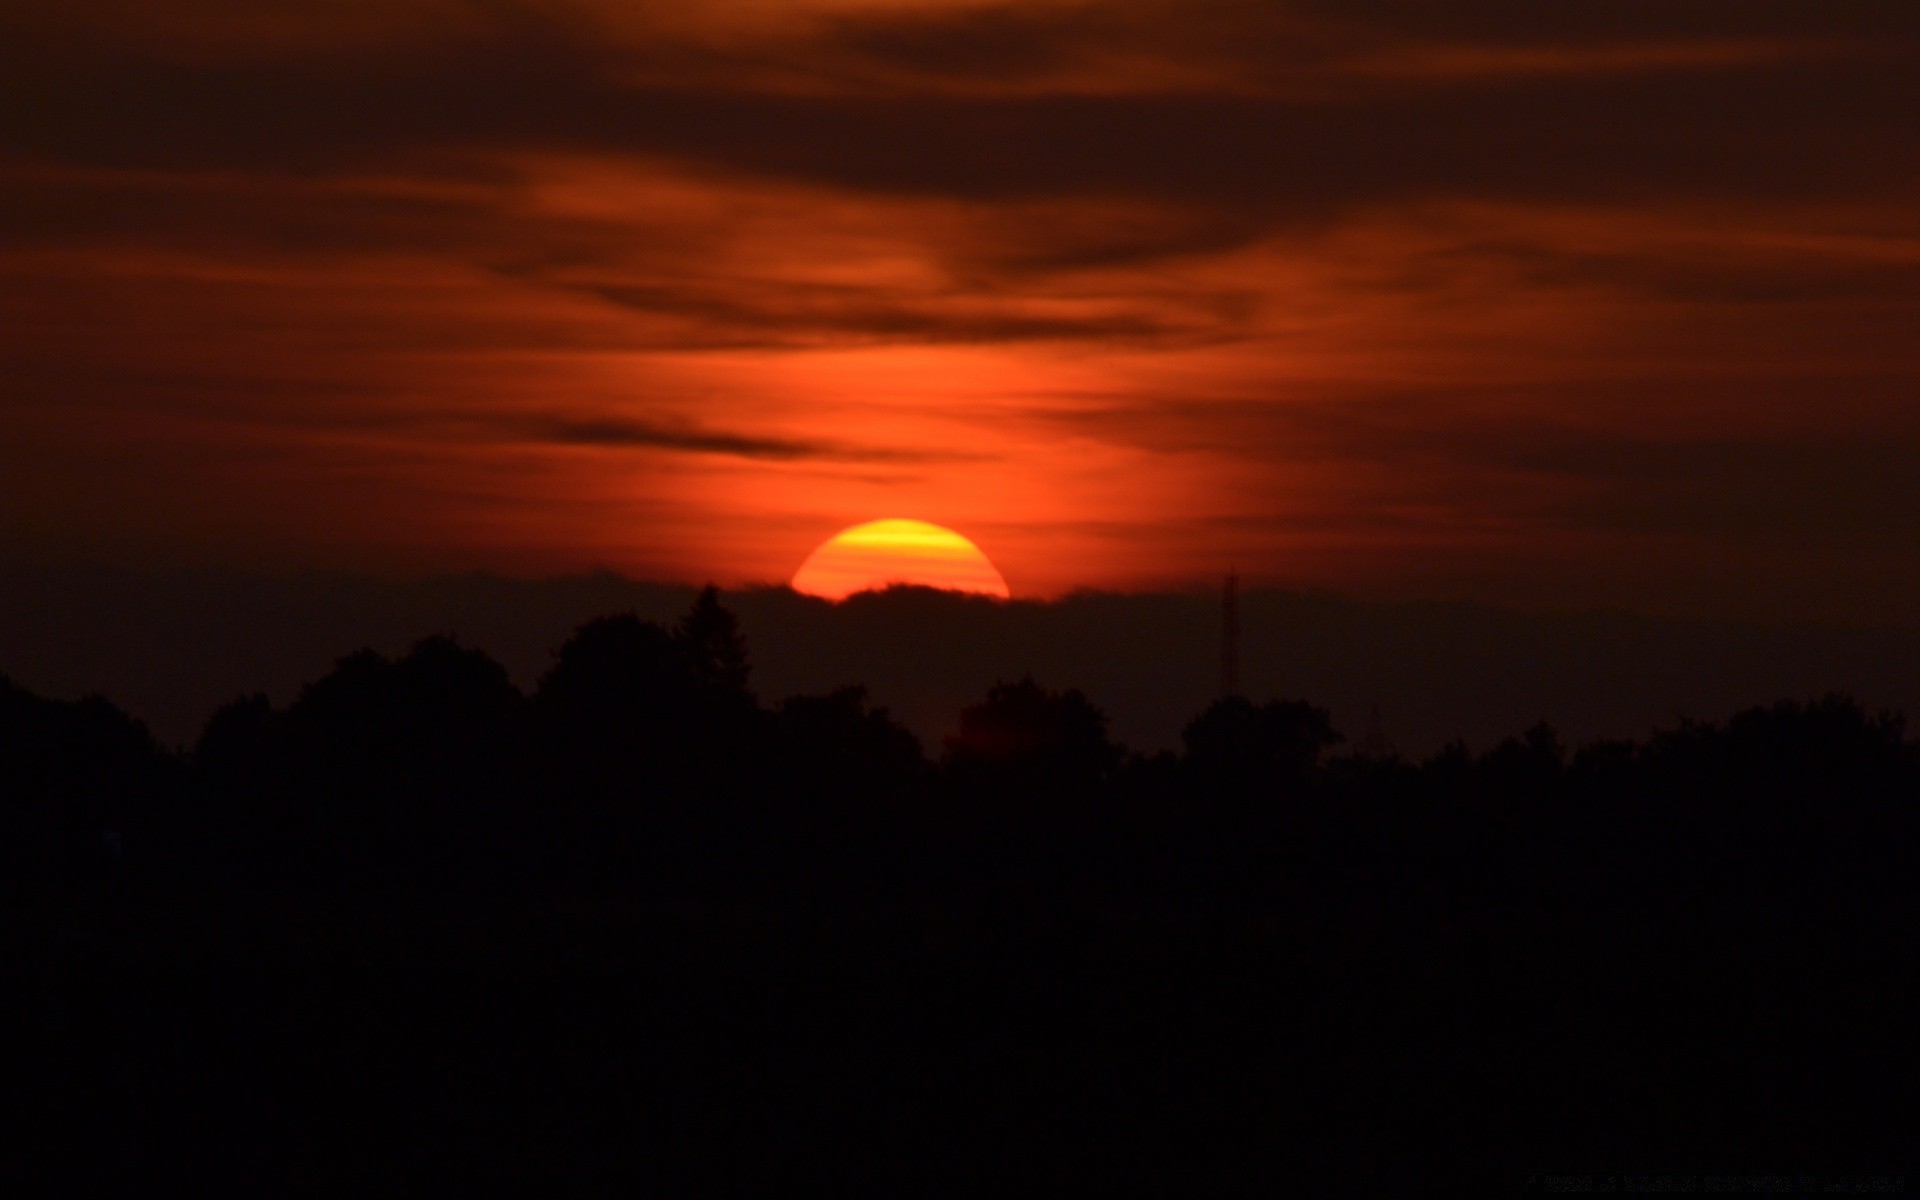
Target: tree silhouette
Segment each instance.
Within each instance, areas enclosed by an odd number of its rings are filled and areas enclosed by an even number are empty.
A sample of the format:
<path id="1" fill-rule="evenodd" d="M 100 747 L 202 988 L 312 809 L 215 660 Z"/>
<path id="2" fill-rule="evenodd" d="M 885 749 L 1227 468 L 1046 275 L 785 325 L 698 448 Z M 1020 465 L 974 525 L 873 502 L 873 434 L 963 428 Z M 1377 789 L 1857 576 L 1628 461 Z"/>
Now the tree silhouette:
<path id="1" fill-rule="evenodd" d="M 210 721 L 197 756 L 211 786 L 228 788 L 220 805 L 230 811 L 238 804 L 253 808 L 254 853 L 295 846 L 303 869 L 333 876 L 345 871 L 381 886 L 410 885 L 436 872 L 461 869 L 505 804 L 517 748 L 522 697 L 501 666 L 479 651 L 437 636 L 422 640 L 396 661 L 366 649 L 340 660 L 332 672 L 308 685 L 278 720 L 256 698 L 230 705 Z M 261 755 L 278 757 L 273 779 L 259 779 Z M 236 784 L 251 794 L 234 795 Z"/>
<path id="2" fill-rule="evenodd" d="M 575 869 L 604 877 L 635 871 L 657 880 L 744 870 L 747 857 L 765 857 L 765 821 L 741 815 L 748 807 L 770 803 L 762 784 L 772 750 L 764 713 L 744 686 L 749 671 L 736 621 L 709 587 L 672 631 L 629 612 L 588 621 L 561 647 L 534 694 L 533 714 L 541 768 L 531 786 L 550 795 L 552 834 Z"/>
<path id="3" fill-rule="evenodd" d="M 166 789 L 169 764 L 142 724 L 97 695 L 69 703 L 43 699 L 0 675 L 0 865 L 4 865 L 8 886 L 48 886 L 94 878 L 121 854 L 129 838 Z"/>
<path id="4" fill-rule="evenodd" d="M 734 614 L 721 604 L 717 588 L 710 583 L 701 591 L 689 612 L 683 616 L 676 628 L 676 635 L 688 648 L 696 673 L 713 689 L 730 693 L 745 693 L 750 673 L 745 642 Z"/>
<path id="5" fill-rule="evenodd" d="M 1107 738 L 1107 717 L 1076 689 L 1058 693 L 1040 686 L 1030 676 L 1017 683 L 994 685 L 983 703 L 961 710 L 957 733 L 945 740 L 947 766 L 964 773 L 992 771 L 1025 784 L 1083 791 L 1105 783 L 1119 767 L 1124 753 Z"/>
<path id="6" fill-rule="evenodd" d="M 171 756 L 106 701 L 53 702 L 0 679 L 0 864 L 26 918 L 10 992 L 34 1014 L 18 1084 L 49 1132 L 83 1129 L 141 1179 L 162 1161 L 253 1189 L 286 1163 L 311 1164 L 314 1129 L 402 1176 L 440 1179 L 463 1163 L 483 1182 L 703 1180 L 749 1143 L 789 1181 L 799 1161 L 833 1176 L 845 1128 L 874 1129 L 866 1182 L 922 1182 L 927 1161 L 1112 1184 L 1186 1186 L 1203 1156 L 1242 1183 L 1264 1172 L 1419 1185 L 1466 1164 L 1511 1177 L 1515 1148 L 1554 1159 L 1756 1160 L 1778 1148 L 1845 1161 L 1897 1160 L 1911 1142 L 1904 1087 L 1920 1064 L 1910 1046 L 1920 753 L 1899 719 L 1839 698 L 1776 704 L 1574 751 L 1544 722 L 1477 755 L 1457 743 L 1422 763 L 1341 755 L 1327 711 L 1301 701 L 1219 700 L 1187 724 L 1181 755 L 1127 756 L 1088 697 L 1020 679 L 963 710 L 939 764 L 859 686 L 759 705 L 739 628 L 711 588 L 671 627 L 623 614 L 585 622 L 560 648 L 530 699 L 481 651 L 429 637 L 399 657 L 352 653 L 281 709 L 253 694 L 216 711 L 190 755 Z M 1008 1129 L 1045 1127 L 1044 1162 L 1015 1159 Z"/>
<path id="7" fill-rule="evenodd" d="M 912 733 L 891 719 L 886 709 L 871 706 L 865 688 L 851 685 L 823 696 L 794 696 L 783 702 L 777 711 L 776 729 L 783 748 L 783 765 L 795 783 L 808 791 L 841 795 L 898 795 L 922 781 L 928 765 L 919 743 Z"/>
<path id="8" fill-rule="evenodd" d="M 1486 754 L 1477 765 L 1482 778 L 1482 787 L 1498 794 L 1537 801 L 1550 794 L 1560 783 L 1568 755 L 1557 732 L 1543 721 L 1525 731 L 1519 738 L 1508 738 Z"/>
<path id="9" fill-rule="evenodd" d="M 535 696 L 540 703 L 571 716 L 603 723 L 672 721 L 688 710 L 702 683 L 688 645 L 658 625 L 628 613 L 598 618 L 582 625 L 558 651 L 554 666 L 541 678 Z"/>
<path id="10" fill-rule="evenodd" d="M 1182 736 L 1188 766 L 1199 786 L 1237 795 L 1271 795 L 1299 788 L 1318 764 L 1324 751 L 1345 740 L 1332 726 L 1329 712 L 1306 703 L 1273 700 L 1257 706 L 1240 696 L 1221 697 L 1185 728 Z"/>

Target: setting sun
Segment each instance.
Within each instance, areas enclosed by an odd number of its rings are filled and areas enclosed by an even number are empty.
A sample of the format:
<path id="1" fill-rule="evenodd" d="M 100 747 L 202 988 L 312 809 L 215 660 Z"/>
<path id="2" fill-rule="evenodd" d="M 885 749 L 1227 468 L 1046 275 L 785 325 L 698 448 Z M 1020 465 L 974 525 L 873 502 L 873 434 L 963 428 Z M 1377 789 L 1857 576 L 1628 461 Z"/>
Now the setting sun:
<path id="1" fill-rule="evenodd" d="M 978 547 L 955 531 L 918 520 L 886 519 L 855 526 L 838 533 L 815 550 L 794 575 L 790 584 L 795 591 L 837 601 L 855 593 L 900 584 L 921 586 L 1007 598 L 1011 595 L 1004 579 Z"/>

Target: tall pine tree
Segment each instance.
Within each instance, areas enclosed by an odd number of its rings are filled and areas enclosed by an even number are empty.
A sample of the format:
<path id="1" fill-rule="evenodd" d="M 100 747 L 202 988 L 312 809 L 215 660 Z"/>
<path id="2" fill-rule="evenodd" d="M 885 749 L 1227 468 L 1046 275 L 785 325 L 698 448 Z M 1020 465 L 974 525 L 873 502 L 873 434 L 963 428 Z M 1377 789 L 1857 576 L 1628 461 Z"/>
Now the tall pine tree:
<path id="1" fill-rule="evenodd" d="M 707 685 L 719 691 L 745 693 L 750 670 L 744 641 L 733 613 L 721 604 L 717 587 L 709 583 L 699 595 L 692 607 L 677 625 L 676 633 L 691 653 L 696 671 Z"/>

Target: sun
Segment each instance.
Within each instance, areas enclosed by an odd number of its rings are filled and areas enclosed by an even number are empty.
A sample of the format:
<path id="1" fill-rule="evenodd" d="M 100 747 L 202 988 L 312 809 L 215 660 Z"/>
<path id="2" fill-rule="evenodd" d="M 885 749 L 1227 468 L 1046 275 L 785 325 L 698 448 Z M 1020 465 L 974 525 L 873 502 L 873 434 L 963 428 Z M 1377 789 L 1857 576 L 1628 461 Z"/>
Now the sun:
<path id="1" fill-rule="evenodd" d="M 795 591 L 836 601 L 858 592 L 902 584 L 1011 598 L 1006 582 L 985 555 L 969 539 L 950 529 L 918 520 L 884 519 L 846 528 L 815 549 L 794 575 L 790 585 Z"/>

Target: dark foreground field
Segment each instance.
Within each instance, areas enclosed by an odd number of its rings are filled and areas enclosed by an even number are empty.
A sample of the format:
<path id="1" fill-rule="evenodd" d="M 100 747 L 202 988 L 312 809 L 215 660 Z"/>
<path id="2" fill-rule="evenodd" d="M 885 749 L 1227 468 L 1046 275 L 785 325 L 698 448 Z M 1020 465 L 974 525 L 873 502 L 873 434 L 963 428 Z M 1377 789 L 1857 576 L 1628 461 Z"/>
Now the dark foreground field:
<path id="1" fill-rule="evenodd" d="M 706 1191 L 724 1183 L 1169 1188 L 1224 1183 L 1523 1182 L 1534 1173 L 1901 1171 L 1913 1153 L 1915 861 L 1920 755 L 1899 724 L 1838 699 L 1776 706 L 1570 754 L 1542 727 L 1477 756 L 1457 748 L 1418 765 L 1348 748 L 1310 704 L 1223 700 L 1193 721 L 1181 756 L 1128 756 L 1081 697 L 1022 682 L 994 689 L 934 757 L 855 692 L 759 704 L 728 615 L 708 599 L 672 631 L 618 617 L 584 626 L 531 697 L 481 653 L 432 639 L 401 660 L 355 655 L 284 710 L 244 699 L 218 713 L 191 754 L 170 756 L 103 701 L 57 704 L 0 684 L 0 758 L 15 1022 L 9 1086 L 30 1116 L 11 1131 L 10 1167 L 42 1184 L 150 1186 L 167 1177 L 247 1193 L 605 1184 Z"/>

